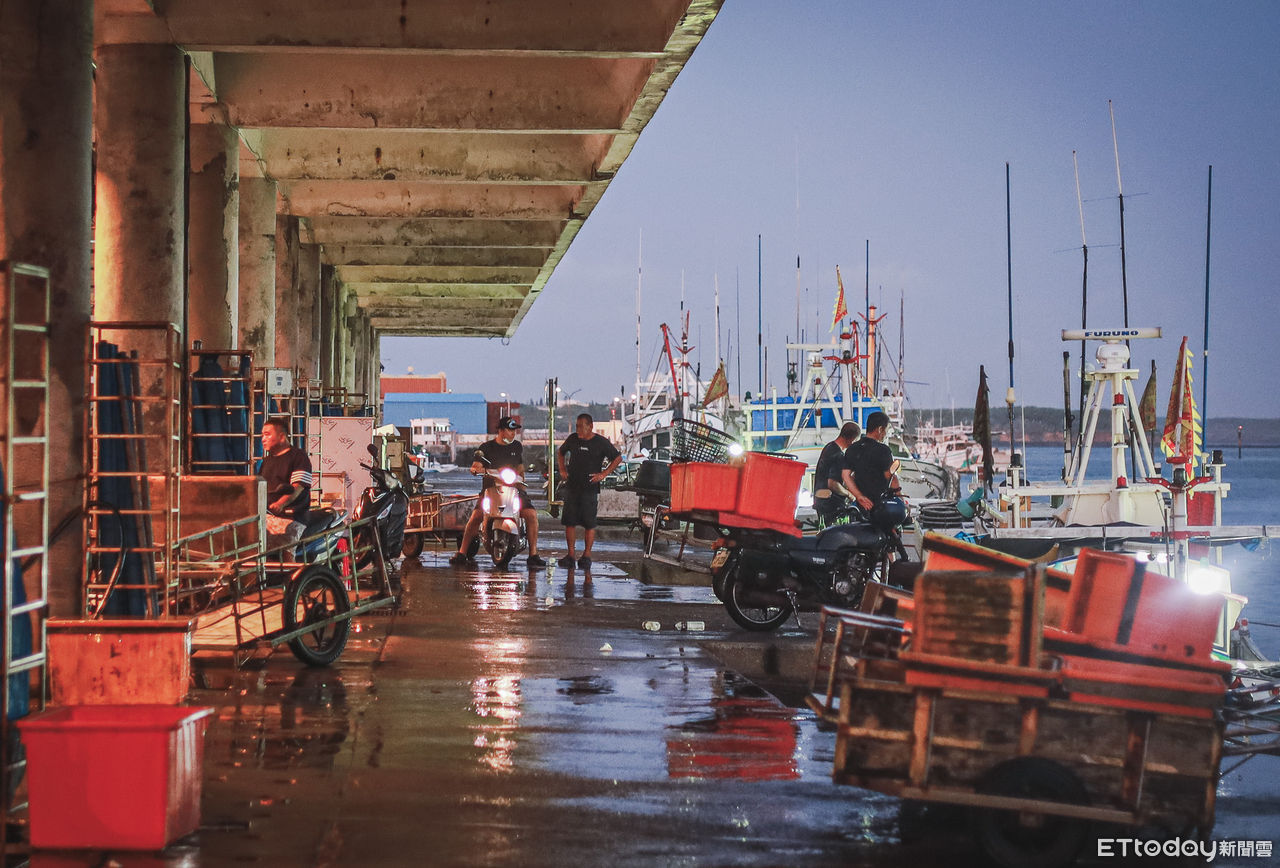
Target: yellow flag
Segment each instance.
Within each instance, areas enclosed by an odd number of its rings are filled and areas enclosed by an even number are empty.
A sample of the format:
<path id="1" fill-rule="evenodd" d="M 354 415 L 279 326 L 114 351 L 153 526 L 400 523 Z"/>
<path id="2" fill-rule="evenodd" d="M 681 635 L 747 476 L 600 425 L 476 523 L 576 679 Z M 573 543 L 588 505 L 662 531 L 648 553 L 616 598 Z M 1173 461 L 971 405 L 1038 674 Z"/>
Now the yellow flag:
<path id="1" fill-rule="evenodd" d="M 704 396 L 703 405 L 708 406 L 713 402 L 722 398 L 728 395 L 728 390 L 727 377 L 723 361 L 721 361 L 715 374 L 712 379 Z"/>
<path id="2" fill-rule="evenodd" d="M 845 299 L 845 292 L 838 265 L 836 269 L 838 288 L 838 293 L 835 306 L 832 325 L 830 330 L 833 331 L 838 327 L 842 319 L 848 316 L 848 311 Z"/>

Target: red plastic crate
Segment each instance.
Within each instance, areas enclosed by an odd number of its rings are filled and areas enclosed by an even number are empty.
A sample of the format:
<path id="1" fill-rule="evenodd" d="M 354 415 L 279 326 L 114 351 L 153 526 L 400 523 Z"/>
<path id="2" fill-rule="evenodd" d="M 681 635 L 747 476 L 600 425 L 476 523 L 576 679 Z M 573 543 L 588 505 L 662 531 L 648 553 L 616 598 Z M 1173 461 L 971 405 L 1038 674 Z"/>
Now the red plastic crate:
<path id="1" fill-rule="evenodd" d="M 199 825 L 204 735 L 212 708 L 150 705 L 64 706 L 18 722 L 27 748 L 31 845 L 36 848 L 161 850 L 170 842 L 195 830 Z"/>
<path id="2" fill-rule="evenodd" d="M 771 522 L 790 524 L 794 522 L 800 484 L 807 467 L 802 461 L 753 452 L 747 452 L 743 463 L 737 507 L 734 511 L 741 515 Z"/>
<path id="3" fill-rule="evenodd" d="M 670 466 L 670 494 L 669 501 L 672 512 L 682 513 L 690 511 L 689 501 L 687 495 L 688 489 L 687 482 L 689 463 L 675 463 Z"/>
<path id="4" fill-rule="evenodd" d="M 723 464 L 698 462 L 685 465 L 686 471 L 684 479 L 684 495 L 690 510 L 711 511 L 731 511 L 735 509 L 738 500 L 741 468 Z"/>

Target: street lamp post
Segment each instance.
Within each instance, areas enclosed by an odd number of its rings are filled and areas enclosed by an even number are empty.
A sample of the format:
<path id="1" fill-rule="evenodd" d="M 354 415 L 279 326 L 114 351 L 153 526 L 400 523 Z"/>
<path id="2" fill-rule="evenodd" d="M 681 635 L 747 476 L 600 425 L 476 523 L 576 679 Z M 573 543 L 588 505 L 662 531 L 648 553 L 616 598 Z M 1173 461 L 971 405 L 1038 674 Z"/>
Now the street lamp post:
<path id="1" fill-rule="evenodd" d="M 501 391 L 500 396 L 503 400 L 504 406 L 504 415 L 509 416 L 510 414 L 509 407 L 509 403 L 507 393 Z"/>

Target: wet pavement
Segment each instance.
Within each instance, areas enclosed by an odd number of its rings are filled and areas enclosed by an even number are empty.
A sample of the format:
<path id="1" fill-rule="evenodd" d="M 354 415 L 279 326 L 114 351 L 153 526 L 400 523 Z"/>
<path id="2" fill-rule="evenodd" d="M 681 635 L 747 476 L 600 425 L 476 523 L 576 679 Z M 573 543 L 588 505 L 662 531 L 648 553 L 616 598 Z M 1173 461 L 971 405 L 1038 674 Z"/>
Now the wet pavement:
<path id="1" fill-rule="evenodd" d="M 830 782 L 834 734 L 817 730 L 813 714 L 774 697 L 799 701 L 813 641 L 812 628 L 761 637 L 738 631 L 704 585 L 650 585 L 630 577 L 640 572 L 634 544 L 601 542 L 591 573 L 557 568 L 502 573 L 450 567 L 444 553 L 428 552 L 402 569 L 405 589 L 398 609 L 359 619 L 343 658 L 330 669 L 307 669 L 285 651 L 238 672 L 221 662 L 201 663 L 191 703 L 216 708 L 206 741 L 202 828 L 160 854 L 37 854 L 32 865 L 217 866 L 407 866 L 726 865 L 975 866 L 984 864 L 957 829 L 905 844 L 898 833 L 897 800 Z M 676 624 L 701 621 L 703 630 L 676 630 Z"/>

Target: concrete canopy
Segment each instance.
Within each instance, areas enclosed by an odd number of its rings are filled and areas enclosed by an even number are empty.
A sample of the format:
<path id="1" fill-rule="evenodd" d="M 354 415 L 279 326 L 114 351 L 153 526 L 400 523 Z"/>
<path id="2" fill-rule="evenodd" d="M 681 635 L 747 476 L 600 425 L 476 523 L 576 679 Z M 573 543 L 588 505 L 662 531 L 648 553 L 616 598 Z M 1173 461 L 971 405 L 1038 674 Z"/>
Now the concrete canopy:
<path id="1" fill-rule="evenodd" d="M 511 336 L 515 331 L 719 10 L 724 0 L 438 0 L 431 2 L 317 0 L 98 0 L 96 38 L 99 43 L 169 42 L 181 46 L 193 60 L 192 114 L 235 126 L 242 140 L 242 175 L 261 175 L 278 182 L 280 211 L 300 218 L 304 239 L 321 245 L 323 255 L 381 334 Z"/>

